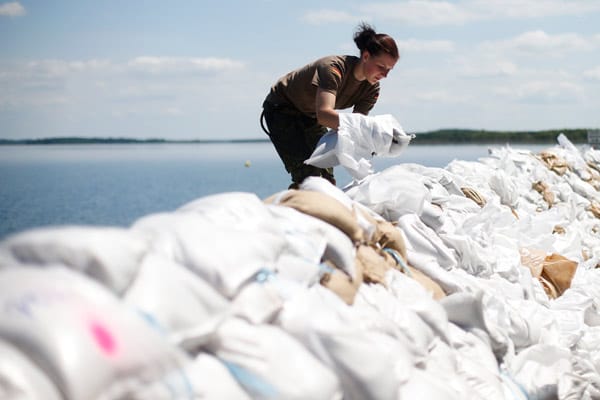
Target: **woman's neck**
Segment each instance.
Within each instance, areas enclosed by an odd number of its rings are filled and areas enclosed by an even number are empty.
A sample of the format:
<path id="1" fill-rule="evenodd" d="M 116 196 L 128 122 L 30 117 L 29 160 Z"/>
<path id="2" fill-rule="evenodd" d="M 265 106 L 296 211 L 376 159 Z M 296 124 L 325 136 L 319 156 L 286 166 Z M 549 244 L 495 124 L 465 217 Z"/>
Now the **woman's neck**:
<path id="1" fill-rule="evenodd" d="M 366 78 L 364 71 L 364 65 L 361 57 L 359 59 L 353 70 L 353 75 L 356 80 L 361 81 L 365 80 Z"/>

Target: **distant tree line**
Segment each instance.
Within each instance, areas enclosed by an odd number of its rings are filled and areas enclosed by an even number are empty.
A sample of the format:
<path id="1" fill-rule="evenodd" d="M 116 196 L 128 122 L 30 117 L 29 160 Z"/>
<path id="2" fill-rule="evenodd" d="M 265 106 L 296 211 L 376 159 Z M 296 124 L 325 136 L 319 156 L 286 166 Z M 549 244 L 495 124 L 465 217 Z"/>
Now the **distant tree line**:
<path id="1" fill-rule="evenodd" d="M 410 142 L 413 144 L 439 144 L 498 143 L 555 143 L 559 134 L 563 133 L 572 143 L 587 143 L 587 135 L 588 129 L 569 129 L 555 130 L 533 131 L 493 131 L 479 130 L 457 129 L 443 129 L 434 131 L 421 133 L 417 133 L 415 138 Z"/>
<path id="2" fill-rule="evenodd" d="M 0 145 L 42 145 L 65 144 L 131 144 L 176 143 L 236 143 L 257 142 L 268 141 L 268 139 L 242 139 L 220 140 L 185 140 L 151 139 L 119 138 L 80 137 L 52 137 L 48 138 L 28 139 L 0 139 Z"/>
<path id="3" fill-rule="evenodd" d="M 572 143 L 587 143 L 587 135 L 588 129 L 561 129 L 537 131 L 496 131 L 461 129 L 443 129 L 434 131 L 417 133 L 411 143 L 416 144 L 467 144 L 490 143 L 555 143 L 559 133 L 565 134 Z M 265 138 L 260 139 L 200 140 L 171 140 L 158 138 L 154 139 L 83 137 L 52 137 L 50 138 L 28 139 L 0 139 L 0 145 L 29 144 L 43 145 L 48 144 L 130 144 L 161 143 L 242 143 L 265 142 L 269 140 Z"/>

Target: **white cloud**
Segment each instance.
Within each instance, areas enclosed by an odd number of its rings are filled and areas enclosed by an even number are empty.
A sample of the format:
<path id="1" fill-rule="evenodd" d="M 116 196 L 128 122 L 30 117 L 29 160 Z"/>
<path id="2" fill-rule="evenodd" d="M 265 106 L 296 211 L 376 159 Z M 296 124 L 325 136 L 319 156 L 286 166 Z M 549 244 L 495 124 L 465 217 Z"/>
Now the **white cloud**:
<path id="1" fill-rule="evenodd" d="M 19 68 L 20 74 L 30 76 L 34 76 L 51 78 L 66 77 L 73 73 L 95 71 L 106 71 L 114 66 L 108 60 L 93 60 L 79 61 L 53 60 L 39 60 L 27 62 L 22 68 Z"/>
<path id="2" fill-rule="evenodd" d="M 585 37 L 581 35 L 573 33 L 568 33 L 551 35 L 541 30 L 527 32 L 506 40 L 492 41 L 483 42 L 479 48 L 484 52 L 494 54 L 513 52 L 524 55 L 531 55 L 538 56 L 542 54 L 549 56 L 560 57 L 564 56 L 568 53 L 575 52 L 590 51 L 600 46 L 593 37 Z"/>
<path id="3" fill-rule="evenodd" d="M 518 85 L 514 85 L 507 87 L 496 88 L 494 92 L 502 96 L 521 102 L 546 104 L 549 103 L 561 103 L 572 102 L 580 100 L 584 93 L 584 89 L 580 86 L 571 82 L 565 81 L 560 82 L 554 81 L 533 81 Z"/>
<path id="4" fill-rule="evenodd" d="M 136 71 L 146 72 L 154 74 L 167 73 L 204 72 L 202 73 L 218 72 L 234 70 L 238 70 L 244 67 L 243 63 L 235 60 L 222 58 L 188 58 L 158 57 L 143 56 L 132 59 L 127 63 L 127 67 Z"/>
<path id="5" fill-rule="evenodd" d="M 317 25 L 330 23 L 351 22 L 355 22 L 361 19 L 359 17 L 355 16 L 343 11 L 334 10 L 326 9 L 321 10 L 307 12 L 302 18 L 306 22 L 313 25 Z"/>
<path id="6" fill-rule="evenodd" d="M 472 0 L 460 2 L 466 7 L 471 10 L 480 18 L 484 18 L 505 17 L 518 19 L 527 18 L 541 18 L 554 16 L 581 15 L 600 10 L 600 3 L 596 1 L 584 0 Z"/>
<path id="7" fill-rule="evenodd" d="M 452 41 L 440 40 L 424 40 L 408 39 L 410 40 L 396 41 L 400 51 L 404 50 L 412 52 L 450 52 L 454 51 L 455 47 L 454 43 Z"/>
<path id="8" fill-rule="evenodd" d="M 414 97 L 417 100 L 427 102 L 437 103 L 454 104 L 468 101 L 464 95 L 458 95 L 454 93 L 450 93 L 446 91 L 430 91 L 428 92 L 420 92 L 415 94 Z"/>
<path id="9" fill-rule="evenodd" d="M 518 68 L 516 64 L 510 61 L 494 59 L 482 59 L 478 57 L 477 59 L 465 59 L 458 61 L 459 69 L 459 74 L 464 77 L 473 78 L 505 77 L 514 75 L 518 72 Z"/>
<path id="10" fill-rule="evenodd" d="M 154 102 L 168 105 L 159 112 L 164 115 L 180 115 L 181 111 L 171 105 L 177 95 L 196 95 L 214 82 L 213 75 L 222 71 L 236 71 L 243 69 L 244 63 L 232 59 L 210 58 L 137 57 L 132 60 L 118 63 L 107 60 L 65 60 L 55 59 L 24 62 L 0 63 L 0 107 L 54 104 L 80 105 L 103 101 L 105 105 L 111 102 L 123 103 L 128 102 Z M 139 73 L 152 75 L 152 79 L 134 79 Z M 220 86 L 226 86 L 226 82 L 222 81 Z"/>
<path id="11" fill-rule="evenodd" d="M 586 50 L 590 50 L 594 47 L 591 42 L 577 34 L 571 33 L 552 35 L 547 34 L 543 31 L 538 30 L 521 34 L 508 43 L 519 50 L 530 52 L 551 52 L 555 51 L 560 52 Z"/>
<path id="12" fill-rule="evenodd" d="M 176 107 L 168 107 L 162 112 L 166 115 L 173 116 L 177 116 L 184 115 L 183 111 L 180 108 Z"/>
<path id="13" fill-rule="evenodd" d="M 22 16 L 26 14 L 26 11 L 24 7 L 18 2 L 8 2 L 10 3 L 6 3 L 0 4 L 0 16 L 4 16 L 13 17 Z"/>
<path id="14" fill-rule="evenodd" d="M 232 71 L 237 71 L 244 68 L 244 62 L 231 59 L 210 57 L 204 58 L 141 57 L 137 57 L 126 62 L 120 63 L 99 59 L 70 61 L 57 59 L 35 60 L 27 62 L 0 63 L 0 82 L 25 82 L 35 80 L 63 80 L 81 76 L 89 78 L 101 76 L 117 76 L 130 71 L 137 72 L 145 72 L 155 74 L 163 74 L 187 76 L 191 73 L 214 73 Z M 96 78 L 93 82 L 99 82 Z"/>
<path id="15" fill-rule="evenodd" d="M 442 1 L 428 1 L 410 0 L 405 2 L 375 3 L 369 3 L 368 5 L 361 7 L 361 12 L 376 19 L 397 21 L 419 25 L 461 24 L 473 18 L 469 10 L 458 4 Z"/>
<path id="16" fill-rule="evenodd" d="M 593 68 L 585 71 L 584 74 L 585 77 L 588 78 L 596 80 L 600 80 L 600 66 Z"/>
<path id="17" fill-rule="evenodd" d="M 588 0 L 467 0 L 457 1 L 410 0 L 380 3 L 370 3 L 360 8 L 360 14 L 379 20 L 390 20 L 417 25 L 457 25 L 472 21 L 490 20 L 507 18 L 515 19 L 541 18 L 554 16 L 583 15 L 587 13 L 600 11 L 600 2 Z"/>

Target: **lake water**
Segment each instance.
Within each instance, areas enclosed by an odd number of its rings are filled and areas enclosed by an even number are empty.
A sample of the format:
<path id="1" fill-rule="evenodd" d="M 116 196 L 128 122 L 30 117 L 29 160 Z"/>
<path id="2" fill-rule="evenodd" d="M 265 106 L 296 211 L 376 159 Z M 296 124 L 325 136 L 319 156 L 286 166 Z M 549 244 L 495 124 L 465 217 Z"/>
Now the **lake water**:
<path id="1" fill-rule="evenodd" d="M 8 235 L 31 227 L 72 224 L 128 226 L 137 219 L 149 213 L 171 211 L 196 198 L 217 193 L 235 191 L 253 192 L 262 198 L 287 188 L 291 180 L 269 142 L 236 144 L 149 144 L 0 146 L 0 239 Z M 414 145 L 408 147 L 400 157 L 392 159 L 374 158 L 373 165 L 377 172 L 397 163 L 416 163 L 431 167 L 444 167 L 454 159 L 473 161 L 488 154 L 489 145 L 456 146 L 452 145 L 420 146 Z M 350 182 L 350 177 L 340 166 L 334 171 L 340 187 Z M 537 151 L 550 146 L 522 145 L 513 146 Z"/>

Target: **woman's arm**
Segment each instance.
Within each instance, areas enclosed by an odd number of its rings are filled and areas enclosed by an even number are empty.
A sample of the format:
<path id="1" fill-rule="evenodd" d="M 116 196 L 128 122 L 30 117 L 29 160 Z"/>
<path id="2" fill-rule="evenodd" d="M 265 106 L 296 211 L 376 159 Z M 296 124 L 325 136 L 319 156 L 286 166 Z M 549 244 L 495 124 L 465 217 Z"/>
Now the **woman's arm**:
<path id="1" fill-rule="evenodd" d="M 318 123 L 329 128 L 333 129 L 337 129 L 339 125 L 339 116 L 338 112 L 334 110 L 336 98 L 334 94 L 324 90 L 318 87 L 316 95 L 316 114 Z"/>

